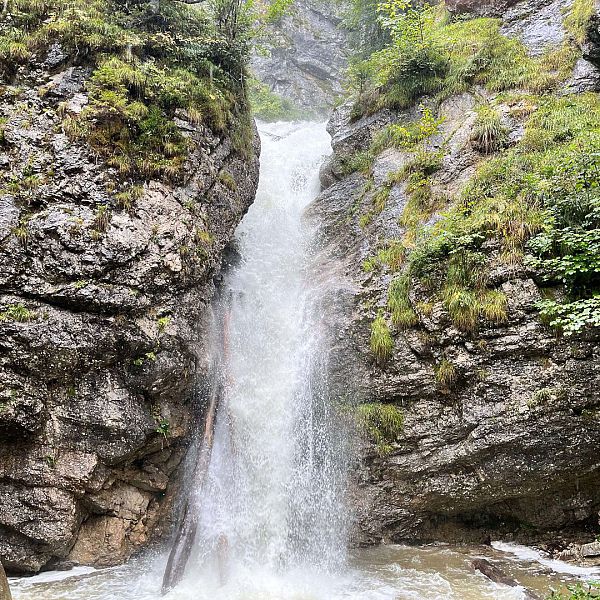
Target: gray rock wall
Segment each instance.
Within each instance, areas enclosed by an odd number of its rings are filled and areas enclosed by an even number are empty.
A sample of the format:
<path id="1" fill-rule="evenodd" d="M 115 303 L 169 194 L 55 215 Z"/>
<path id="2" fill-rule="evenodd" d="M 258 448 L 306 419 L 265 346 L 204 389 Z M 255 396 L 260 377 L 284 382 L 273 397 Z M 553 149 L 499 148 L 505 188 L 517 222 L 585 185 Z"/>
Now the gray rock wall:
<path id="1" fill-rule="evenodd" d="M 600 335 L 597 330 L 575 339 L 562 339 L 540 322 L 534 303 L 541 298 L 540 291 L 523 266 L 496 268 L 489 277 L 508 297 L 508 321 L 496 324 L 484 322 L 473 337 L 454 329 L 442 306 L 418 287 L 411 291 L 411 303 L 433 302 L 427 314 L 421 314 L 418 327 L 394 332 L 394 351 L 385 365 L 377 364 L 370 350 L 370 327 L 379 307 L 385 306 L 391 274 L 385 270 L 363 270 L 363 261 L 376 255 L 385 240 L 402 237 L 404 231 L 398 222 L 407 201 L 404 183 L 393 186 L 384 210 L 369 224 L 360 226 L 360 215 L 371 208 L 373 192 L 409 160 L 409 152 L 389 148 L 378 156 L 373 167 L 374 190 L 369 192 L 362 174 L 343 175 L 342 158 L 368 148 L 373 135 L 389 122 L 408 122 L 418 117 L 417 107 L 402 114 L 385 111 L 352 123 L 348 104 L 337 109 L 329 123 L 335 155 L 322 171 L 324 190 L 308 211 L 308 218 L 317 225 L 320 239 L 316 269 L 330 280 L 326 304 L 330 326 L 332 384 L 335 395 L 350 402 L 392 402 L 404 415 L 404 429 L 389 455 L 381 457 L 373 443 L 362 443 L 362 464 L 357 469 L 352 496 L 356 517 L 355 543 L 368 544 L 390 541 L 482 541 L 496 537 L 538 542 L 562 536 L 589 538 L 597 531 L 600 506 L 600 466 L 598 459 L 600 432 Z M 434 189 L 443 195 L 456 194 L 473 174 L 481 159 L 470 143 L 477 99 L 469 93 L 447 99 L 438 110 L 445 119 L 439 135 L 430 142 L 432 149 L 446 148 L 442 169 L 434 176 Z M 448 386 L 436 381 L 435 368 L 444 358 L 456 367 L 456 379 Z M 507 121 L 512 140 L 523 134 L 521 123 Z"/>
<path id="2" fill-rule="evenodd" d="M 181 463 L 202 412 L 202 382 L 208 371 L 207 343 L 210 302 L 224 249 L 254 198 L 258 177 L 258 137 L 253 158 L 246 158 L 234 150 L 230 139 L 188 122 L 183 114 L 176 121 L 182 132 L 196 142 L 186 165 L 185 182 L 174 187 L 157 181 L 147 182 L 130 210 L 120 209 L 110 188 L 117 174 L 86 148 L 69 140 L 62 132 L 62 118 L 87 103 L 83 84 L 89 72 L 80 67 L 56 73 L 32 65 L 27 80 L 19 81 L 19 89 L 7 88 L 0 101 L 4 138 L 0 153 L 4 184 L 0 198 L 0 557 L 9 571 L 34 572 L 61 562 L 107 565 L 119 563 L 168 528 Z M 99 222 L 99 205 L 109 206 L 104 223 Z"/>
<path id="3" fill-rule="evenodd" d="M 342 14 L 344 3 L 338 4 L 324 0 L 294 0 L 289 13 L 279 21 L 268 26 L 263 48 L 253 56 L 252 69 L 260 80 L 268 85 L 272 91 L 289 100 L 296 106 L 308 113 L 327 114 L 342 91 L 343 72 L 346 66 L 348 52 L 347 35 L 342 26 Z"/>

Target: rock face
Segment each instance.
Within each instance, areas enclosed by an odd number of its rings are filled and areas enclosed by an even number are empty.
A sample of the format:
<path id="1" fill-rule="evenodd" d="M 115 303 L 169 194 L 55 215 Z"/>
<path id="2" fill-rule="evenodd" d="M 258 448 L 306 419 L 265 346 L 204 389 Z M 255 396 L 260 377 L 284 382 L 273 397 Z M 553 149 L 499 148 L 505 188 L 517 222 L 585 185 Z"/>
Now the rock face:
<path id="1" fill-rule="evenodd" d="M 478 16 L 491 16 L 495 17 L 500 16 L 510 7 L 520 1 L 518 0 L 446 0 L 446 5 L 449 11 L 454 14 L 470 14 Z"/>
<path id="2" fill-rule="evenodd" d="M 268 27 L 268 39 L 265 51 L 255 55 L 252 62 L 252 68 L 260 80 L 267 84 L 275 93 L 289 100 L 296 106 L 310 113 L 328 113 L 332 106 L 336 97 L 342 93 L 342 79 L 347 57 L 347 47 L 346 34 L 342 26 L 341 12 L 343 5 L 320 0 L 296 0 L 291 6 L 291 13 Z"/>
<path id="3" fill-rule="evenodd" d="M 376 363 L 370 350 L 370 325 L 379 308 L 385 306 L 391 274 L 363 268 L 364 260 L 377 255 L 386 239 L 401 238 L 405 230 L 397 223 L 408 200 L 404 184 L 393 185 L 384 210 L 367 226 L 358 218 L 372 203 L 372 193 L 363 174 L 343 175 L 343 158 L 368 148 L 375 132 L 388 122 L 414 120 L 416 108 L 403 114 L 381 113 L 350 123 L 347 104 L 337 109 L 329 125 L 335 155 L 322 172 L 324 191 L 309 209 L 308 218 L 317 222 L 320 242 L 316 269 L 325 272 L 331 282 L 326 304 L 331 325 L 331 382 L 336 396 L 358 402 L 393 402 L 404 414 L 404 429 L 389 456 L 381 456 L 373 445 L 364 443 L 362 468 L 358 471 L 352 496 L 357 518 L 355 543 L 368 544 L 389 541 L 484 541 L 490 536 L 538 542 L 552 532 L 580 532 L 597 527 L 600 508 L 600 466 L 597 459 L 600 430 L 600 332 L 565 340 L 541 323 L 534 305 L 541 295 L 529 272 L 523 266 L 497 267 L 489 276 L 508 298 L 508 320 L 504 323 L 483 322 L 475 338 L 454 329 L 440 302 L 432 301 L 419 286 L 410 293 L 412 306 L 431 302 L 417 327 L 395 332 L 393 355 L 383 367 Z M 438 112 L 445 118 L 438 136 L 429 142 L 431 150 L 444 149 L 443 165 L 433 181 L 435 189 L 446 195 L 456 194 L 473 174 L 481 158 L 469 142 L 476 117 L 476 96 L 467 93 L 446 99 Z M 372 169 L 374 190 L 407 163 L 411 153 L 391 148 L 378 156 Z M 436 382 L 435 367 L 444 358 L 456 366 L 455 380 L 448 386 Z M 505 112 L 504 117 L 511 141 L 522 137 L 522 127 Z"/>
<path id="4" fill-rule="evenodd" d="M 64 113 L 78 113 L 88 100 L 83 85 L 90 72 L 83 68 L 54 69 L 52 50 L 45 65 L 30 65 L 27 79 L 19 82 L 19 88 L 4 88 L 0 111 L 4 119 L 0 158 L 4 179 L 0 205 L 0 556 L 9 572 L 33 572 L 69 561 L 98 565 L 118 564 L 168 526 L 181 462 L 202 409 L 202 382 L 208 371 L 207 340 L 209 325 L 208 305 L 214 293 L 213 279 L 235 228 L 253 200 L 258 178 L 258 141 L 252 159 L 235 152 L 230 139 L 190 123 L 182 114 L 176 122 L 182 133 L 196 142 L 187 162 L 185 182 L 174 187 L 154 180 L 143 185 L 130 210 L 119 208 L 110 185 L 117 175 L 83 145 L 71 142 L 60 129 Z"/>

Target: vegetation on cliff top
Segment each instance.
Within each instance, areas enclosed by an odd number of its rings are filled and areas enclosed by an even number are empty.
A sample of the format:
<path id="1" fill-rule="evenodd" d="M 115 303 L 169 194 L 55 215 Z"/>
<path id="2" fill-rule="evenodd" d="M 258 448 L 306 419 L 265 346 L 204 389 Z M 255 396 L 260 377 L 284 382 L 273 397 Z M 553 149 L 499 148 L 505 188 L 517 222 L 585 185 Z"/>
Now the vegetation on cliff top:
<path id="1" fill-rule="evenodd" d="M 66 117 L 64 127 L 70 137 L 86 140 L 99 155 L 103 156 L 127 178 L 140 179 L 156 177 L 172 180 L 182 177 L 191 142 L 176 125 L 173 119 L 178 111 L 191 122 L 205 125 L 219 135 L 230 130 L 240 152 L 248 152 L 251 148 L 247 113 L 245 73 L 251 33 L 250 21 L 239 0 L 216 0 L 208 7 L 196 8 L 171 0 L 161 0 L 158 11 L 153 2 L 140 0 L 123 3 L 112 0 L 10 0 L 0 22 L 0 67 L 4 81 L 11 82 L 20 76 L 20 67 L 28 65 L 31 60 L 43 61 L 50 48 L 65 54 L 64 63 L 92 67 L 93 73 L 87 84 L 89 103 L 80 113 Z"/>

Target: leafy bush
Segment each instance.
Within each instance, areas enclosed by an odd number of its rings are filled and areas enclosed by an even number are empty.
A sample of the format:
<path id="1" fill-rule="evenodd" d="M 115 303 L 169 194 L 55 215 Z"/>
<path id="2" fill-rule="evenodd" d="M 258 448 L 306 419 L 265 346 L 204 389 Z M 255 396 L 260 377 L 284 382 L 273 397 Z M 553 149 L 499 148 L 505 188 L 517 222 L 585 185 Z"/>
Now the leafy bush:
<path id="1" fill-rule="evenodd" d="M 426 2 L 415 5 L 404 0 L 390 0 L 380 5 L 380 21 L 391 37 L 385 47 L 353 65 L 351 83 L 356 99 L 354 117 L 371 113 L 385 106 L 401 109 L 409 106 L 422 95 L 437 95 L 439 99 L 467 91 L 475 85 L 482 85 L 492 92 L 520 88 L 525 88 L 537 93 L 553 89 L 569 77 L 578 56 L 578 50 L 569 42 L 551 48 L 540 57 L 531 57 L 521 42 L 503 36 L 500 30 L 501 20 L 483 18 L 451 22 L 441 6 L 433 7 Z M 578 22 L 585 18 L 586 10 L 576 7 L 572 13 Z M 577 0 L 583 4 L 590 0 Z"/>
<path id="2" fill-rule="evenodd" d="M 591 583 L 587 584 L 577 583 L 579 584 L 566 586 L 566 589 L 559 591 L 553 591 L 548 600 L 591 600 L 600 598 L 600 583 Z"/>
<path id="3" fill-rule="evenodd" d="M 255 116 L 267 122 L 274 121 L 299 119 L 307 115 L 301 110 L 294 106 L 292 102 L 274 93 L 266 84 L 262 83 L 255 79 L 252 79 L 249 86 L 249 93 L 250 105 Z"/>

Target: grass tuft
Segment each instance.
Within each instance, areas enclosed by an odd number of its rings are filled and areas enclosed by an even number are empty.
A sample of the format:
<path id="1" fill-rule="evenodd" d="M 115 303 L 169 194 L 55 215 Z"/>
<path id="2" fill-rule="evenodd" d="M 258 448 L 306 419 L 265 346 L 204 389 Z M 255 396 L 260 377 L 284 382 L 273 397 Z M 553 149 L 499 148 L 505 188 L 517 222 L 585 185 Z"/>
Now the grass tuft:
<path id="1" fill-rule="evenodd" d="M 370 347 L 378 362 L 383 363 L 391 356 L 394 344 L 389 327 L 384 316 L 380 313 L 374 320 L 371 326 Z"/>

